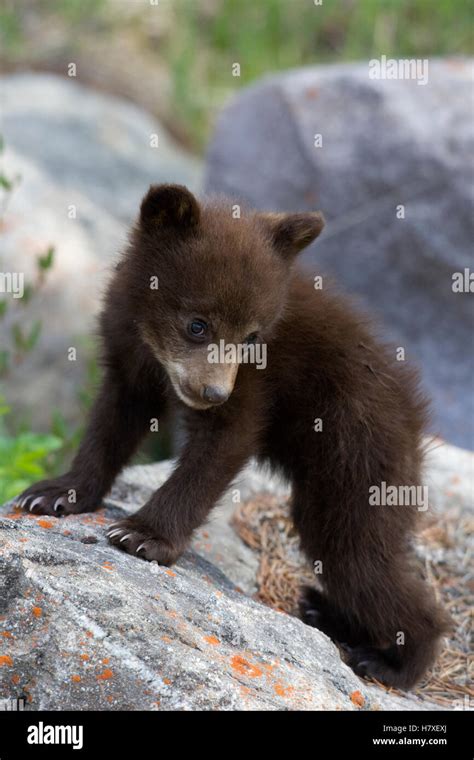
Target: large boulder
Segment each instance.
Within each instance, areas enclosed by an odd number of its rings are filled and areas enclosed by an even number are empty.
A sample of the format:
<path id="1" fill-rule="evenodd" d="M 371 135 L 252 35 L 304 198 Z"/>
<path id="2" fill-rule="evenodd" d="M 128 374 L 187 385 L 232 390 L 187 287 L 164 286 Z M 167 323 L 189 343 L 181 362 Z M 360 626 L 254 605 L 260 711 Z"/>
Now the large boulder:
<path id="1" fill-rule="evenodd" d="M 428 83 L 422 86 L 413 80 L 370 79 L 368 63 L 314 67 L 271 76 L 240 93 L 221 114 L 208 153 L 206 189 L 209 193 L 222 193 L 261 209 L 282 210 L 322 209 L 327 217 L 327 229 L 303 257 L 310 278 L 321 271 L 336 276 L 339 283 L 382 319 L 387 336 L 406 349 L 406 357 L 422 366 L 425 386 L 435 401 L 434 431 L 458 445 L 473 448 L 474 395 L 472 389 L 474 362 L 472 330 L 474 314 L 472 293 L 452 292 L 452 275 L 472 266 L 473 219 L 472 149 L 474 141 L 472 111 L 472 62 L 462 60 L 430 61 Z M 315 147 L 315 135 L 321 135 L 323 145 Z M 396 211 L 404 205 L 404 219 Z"/>
<path id="2" fill-rule="evenodd" d="M 414 695 L 393 693 L 358 678 L 341 660 L 338 650 L 325 635 L 292 616 L 272 609 L 254 598 L 257 585 L 258 556 L 234 533 L 231 522 L 237 492 L 244 503 L 263 491 L 283 497 L 285 485 L 250 466 L 241 475 L 206 525 L 197 532 L 191 548 L 171 570 L 130 556 L 108 545 L 104 532 L 109 523 L 134 510 L 170 475 L 171 462 L 125 469 L 99 512 L 60 520 L 23 514 L 7 504 L 0 511 L 0 698 L 26 699 L 26 709 L 267 710 L 321 709 L 366 710 L 392 709 L 417 710 L 438 707 L 434 702 Z M 470 508 L 469 474 L 472 470 L 472 456 L 444 446 L 430 454 L 430 480 L 446 511 L 454 506 L 464 513 Z M 426 563 L 446 564 L 448 549 L 426 554 Z M 459 692 L 453 691 L 452 701 L 444 706 L 454 706 Z"/>
<path id="3" fill-rule="evenodd" d="M 8 400 L 29 413 L 35 424 L 47 424 L 53 408 L 59 408 L 68 419 L 76 404 L 75 394 L 84 377 L 86 366 L 83 338 L 92 331 L 102 292 L 116 255 L 126 242 L 127 229 L 137 213 L 140 200 L 150 184 L 156 182 L 176 182 L 185 184 L 195 191 L 200 189 L 201 163 L 180 149 L 157 121 L 143 110 L 126 101 L 84 87 L 75 80 L 52 75 L 27 73 L 10 75 L 0 79 L 2 122 L 0 129 L 5 145 L 2 170 L 9 179 L 19 175 L 21 179 L 10 195 L 0 233 L 0 272 L 24 272 L 27 283 L 36 280 L 36 258 L 51 246 L 55 248 L 54 265 L 39 296 L 22 312 L 17 300 L 11 297 L 3 329 L 7 329 L 20 313 L 23 325 L 30 326 L 39 318 L 43 326 L 38 347 L 16 368 L 14 364 L 6 383 Z M 72 346 L 78 350 L 77 362 L 68 361 L 67 349 Z"/>

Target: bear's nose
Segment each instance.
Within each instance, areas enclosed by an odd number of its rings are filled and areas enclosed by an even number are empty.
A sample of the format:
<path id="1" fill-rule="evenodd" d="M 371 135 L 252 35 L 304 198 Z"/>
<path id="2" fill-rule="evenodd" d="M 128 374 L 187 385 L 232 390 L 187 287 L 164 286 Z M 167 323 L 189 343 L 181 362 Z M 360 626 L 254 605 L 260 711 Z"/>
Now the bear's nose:
<path id="1" fill-rule="evenodd" d="M 203 391 L 203 398 L 207 401 L 212 404 L 220 404 L 226 401 L 229 397 L 229 392 L 224 388 L 220 386 L 213 386 L 205 385 Z"/>

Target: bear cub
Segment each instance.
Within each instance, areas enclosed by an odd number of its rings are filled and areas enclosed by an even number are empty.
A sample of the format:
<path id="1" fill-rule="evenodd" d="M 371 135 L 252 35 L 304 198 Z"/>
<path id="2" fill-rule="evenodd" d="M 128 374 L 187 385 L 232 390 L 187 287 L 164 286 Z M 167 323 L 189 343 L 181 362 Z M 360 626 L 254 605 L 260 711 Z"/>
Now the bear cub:
<path id="1" fill-rule="evenodd" d="M 108 529 L 109 542 L 132 555 L 164 564 L 175 563 L 225 490 L 251 457 L 269 464 L 292 484 L 292 517 L 308 560 L 322 563 L 321 589 L 305 589 L 301 602 L 302 617 L 345 647 L 349 664 L 358 673 L 396 687 L 409 688 L 421 678 L 432 663 L 449 621 L 418 571 L 409 545 L 418 512 L 417 505 L 386 506 L 370 504 L 369 490 L 375 486 L 415 487 L 421 485 L 422 439 L 427 423 L 427 405 L 419 390 L 416 375 L 377 339 L 366 319 L 329 287 L 315 290 L 312 275 L 300 273 L 295 266 L 296 255 L 319 235 L 324 225 L 321 213 L 246 213 L 239 219 L 232 218 L 230 202 L 201 204 L 184 186 L 156 185 L 145 196 L 127 248 L 108 287 L 100 320 L 104 371 L 102 385 L 92 409 L 85 436 L 68 474 L 30 486 L 17 501 L 32 513 L 59 516 L 95 510 L 155 420 L 173 405 L 182 409 L 188 435 L 172 474 L 141 509 Z M 241 346 L 239 358 L 210 362 L 209 346 Z M 266 368 L 245 359 L 260 343 L 268 351 Z"/>

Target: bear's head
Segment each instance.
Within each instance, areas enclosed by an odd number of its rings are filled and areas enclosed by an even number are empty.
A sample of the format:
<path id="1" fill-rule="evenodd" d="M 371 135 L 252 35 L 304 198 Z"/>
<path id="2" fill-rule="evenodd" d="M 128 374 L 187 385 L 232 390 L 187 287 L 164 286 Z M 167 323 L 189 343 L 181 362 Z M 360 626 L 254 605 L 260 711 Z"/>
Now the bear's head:
<path id="1" fill-rule="evenodd" d="M 225 402 L 232 392 L 239 367 L 247 348 L 255 343 L 266 343 L 284 312 L 292 264 L 298 252 L 311 243 L 321 232 L 325 221 L 320 213 L 278 213 L 250 212 L 240 215 L 236 206 L 225 200 L 200 204 L 191 192 L 181 185 L 152 185 L 142 201 L 138 220 L 131 237 L 131 249 L 128 261 L 131 277 L 128 281 L 135 304 L 139 304 L 137 321 L 141 338 L 165 368 L 176 394 L 188 406 L 201 410 Z M 215 361 L 215 347 L 238 347 L 234 357 L 228 351 L 226 361 Z M 213 361 L 209 352 L 214 346 Z"/>

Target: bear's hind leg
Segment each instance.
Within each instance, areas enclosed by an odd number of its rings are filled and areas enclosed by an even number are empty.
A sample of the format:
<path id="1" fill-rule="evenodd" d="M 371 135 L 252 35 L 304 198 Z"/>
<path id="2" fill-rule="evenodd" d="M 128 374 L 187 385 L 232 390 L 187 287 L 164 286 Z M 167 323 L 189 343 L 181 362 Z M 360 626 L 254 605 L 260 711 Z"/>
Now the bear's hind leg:
<path id="1" fill-rule="evenodd" d="M 346 646 L 349 664 L 358 675 L 370 677 L 393 687 L 410 688 L 421 679 L 436 657 L 441 636 L 449 629 L 449 618 L 437 604 L 432 591 L 413 567 L 404 526 L 396 512 L 389 513 L 390 507 L 381 507 L 382 513 L 374 514 L 365 497 L 355 487 L 342 494 L 337 488 L 325 489 L 323 483 L 316 483 L 314 491 L 319 496 L 316 505 L 312 489 L 302 493 L 300 488 L 294 490 L 293 515 L 304 552 L 313 562 L 318 561 L 322 568 L 320 579 L 325 593 L 313 589 L 305 594 L 301 608 L 304 621 L 322 630 L 334 640 Z M 322 509 L 320 498 L 327 498 Z"/>
<path id="2" fill-rule="evenodd" d="M 324 593 L 306 585 L 302 590 L 299 606 L 300 615 L 303 622 L 319 629 L 330 638 L 348 649 L 364 641 L 369 645 L 370 641 L 369 634 L 361 629 L 355 620 L 336 607 Z"/>

